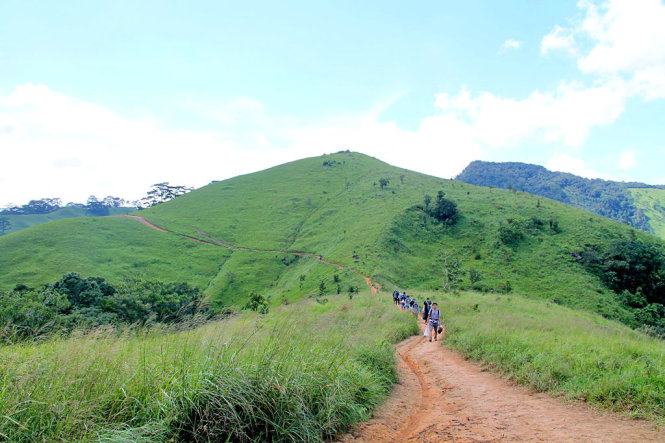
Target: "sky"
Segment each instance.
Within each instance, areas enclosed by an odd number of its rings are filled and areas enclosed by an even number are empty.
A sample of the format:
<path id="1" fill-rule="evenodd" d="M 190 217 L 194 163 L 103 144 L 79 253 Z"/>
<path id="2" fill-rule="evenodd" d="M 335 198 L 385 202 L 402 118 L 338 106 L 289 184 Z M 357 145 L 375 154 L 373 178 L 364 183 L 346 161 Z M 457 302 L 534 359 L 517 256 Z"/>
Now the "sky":
<path id="1" fill-rule="evenodd" d="M 0 0 L 0 206 L 24 203 L 33 198 L 58 197 L 66 201 L 85 201 L 89 195 L 140 198 L 152 183 L 166 181 L 195 187 L 301 158 L 347 149 L 362 152 L 395 165 L 446 178 L 455 176 L 472 160 L 528 162 L 589 177 L 665 184 L 665 3 L 660 0 L 559 1 L 530 0 L 440 1 L 343 0 L 329 1 L 124 1 Z"/>

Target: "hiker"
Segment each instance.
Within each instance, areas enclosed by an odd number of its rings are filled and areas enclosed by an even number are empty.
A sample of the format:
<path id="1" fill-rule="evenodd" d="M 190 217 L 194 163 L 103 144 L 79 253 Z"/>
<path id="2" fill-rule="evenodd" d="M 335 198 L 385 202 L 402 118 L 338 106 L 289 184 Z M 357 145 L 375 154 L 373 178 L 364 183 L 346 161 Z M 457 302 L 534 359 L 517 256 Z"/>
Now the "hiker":
<path id="1" fill-rule="evenodd" d="M 424 320 L 425 324 L 427 324 L 428 318 L 429 313 L 431 309 L 431 301 L 429 297 L 424 301 L 423 308 L 423 312 L 422 319 Z"/>
<path id="2" fill-rule="evenodd" d="M 415 317 L 417 318 L 419 313 L 419 306 L 417 300 L 413 299 L 412 301 L 411 310 Z"/>
<path id="3" fill-rule="evenodd" d="M 439 308 L 437 303 L 432 303 L 432 305 L 428 317 L 428 327 L 430 330 L 430 334 L 429 341 L 431 342 L 433 337 L 436 342 L 438 340 L 439 328 L 441 325 L 441 316 Z"/>
<path id="4" fill-rule="evenodd" d="M 399 303 L 399 292 L 398 290 L 394 290 L 393 295 L 393 301 L 395 305 L 398 305 Z"/>

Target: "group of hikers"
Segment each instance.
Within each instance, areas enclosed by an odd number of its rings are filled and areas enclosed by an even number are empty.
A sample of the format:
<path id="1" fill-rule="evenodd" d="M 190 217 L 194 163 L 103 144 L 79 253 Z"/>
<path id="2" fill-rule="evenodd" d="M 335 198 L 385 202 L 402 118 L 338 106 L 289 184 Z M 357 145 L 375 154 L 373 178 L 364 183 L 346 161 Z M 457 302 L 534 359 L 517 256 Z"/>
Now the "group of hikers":
<path id="1" fill-rule="evenodd" d="M 440 310 L 437 303 L 431 301 L 429 297 L 423 301 L 421 317 L 425 323 L 424 337 L 428 337 L 430 342 L 438 340 L 438 336 L 443 333 L 443 327 Z M 400 292 L 396 289 L 393 293 L 393 303 L 403 311 L 412 313 L 417 319 L 421 313 L 420 306 L 416 298 L 408 295 L 404 292 Z"/>

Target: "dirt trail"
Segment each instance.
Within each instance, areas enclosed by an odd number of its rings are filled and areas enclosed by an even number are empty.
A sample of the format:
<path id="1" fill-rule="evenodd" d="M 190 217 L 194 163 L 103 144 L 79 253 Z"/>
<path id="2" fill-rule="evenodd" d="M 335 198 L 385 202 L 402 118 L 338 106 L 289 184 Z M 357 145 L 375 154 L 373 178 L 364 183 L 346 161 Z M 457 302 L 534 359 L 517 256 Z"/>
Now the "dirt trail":
<path id="1" fill-rule="evenodd" d="M 397 346 L 399 383 L 385 404 L 381 406 L 371 420 L 360 425 L 351 433 L 340 438 L 344 442 L 481 442 L 507 441 L 586 442 L 626 442 L 665 441 L 665 431 L 656 429 L 653 424 L 606 413 L 600 413 L 582 404 L 569 404 L 544 394 L 535 393 L 483 370 L 480 365 L 470 362 L 435 342 L 431 343 L 422 336 L 408 338 Z"/>
<path id="2" fill-rule="evenodd" d="M 118 217 L 126 218 L 137 221 L 138 222 L 152 229 L 156 230 L 160 232 L 168 232 L 168 231 L 164 229 L 153 224 L 143 217 L 142 216 L 126 215 L 121 215 Z"/>
<path id="3" fill-rule="evenodd" d="M 131 219 L 136 221 L 156 231 L 177 235 L 199 243 L 209 244 L 222 247 L 233 250 L 270 253 L 291 254 L 296 256 L 313 258 L 323 263 L 335 267 L 340 270 L 347 269 L 357 274 L 362 275 L 372 294 L 377 294 L 380 288 L 378 284 L 373 283 L 370 277 L 363 274 L 352 267 L 337 261 L 325 259 L 323 255 L 305 251 L 284 249 L 269 249 L 255 248 L 236 244 L 222 239 L 216 238 L 199 229 L 196 230 L 198 237 L 169 230 L 154 224 L 142 216 L 128 215 L 119 215 L 119 217 Z"/>

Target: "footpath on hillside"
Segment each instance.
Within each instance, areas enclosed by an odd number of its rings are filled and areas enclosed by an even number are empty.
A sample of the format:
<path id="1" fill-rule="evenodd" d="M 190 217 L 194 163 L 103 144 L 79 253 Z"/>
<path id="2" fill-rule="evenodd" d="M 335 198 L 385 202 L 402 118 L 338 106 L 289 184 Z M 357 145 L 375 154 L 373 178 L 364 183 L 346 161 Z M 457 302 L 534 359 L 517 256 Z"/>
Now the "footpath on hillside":
<path id="1" fill-rule="evenodd" d="M 341 437 L 340 442 L 493 442 L 497 441 L 598 442 L 643 442 L 652 441 L 665 442 L 665 431 L 646 421 L 634 420 L 614 414 L 599 412 L 583 404 L 570 404 L 542 393 L 535 393 L 488 372 L 478 364 L 466 360 L 456 353 L 442 346 L 440 342 L 430 342 L 420 334 L 397 344 L 399 382 L 386 402 L 378 408 L 372 419 L 357 426 L 352 432 Z M 154 230 L 177 235 L 198 242 L 211 244 L 231 249 L 261 252 L 284 252 L 315 258 L 324 263 L 358 272 L 344 264 L 324 259 L 321 255 L 309 252 L 256 249 L 214 238 L 199 230 L 197 237 L 171 231 L 155 225 L 141 216 L 123 215 Z M 377 293 L 379 289 L 368 276 L 363 276 L 372 293 Z"/>

